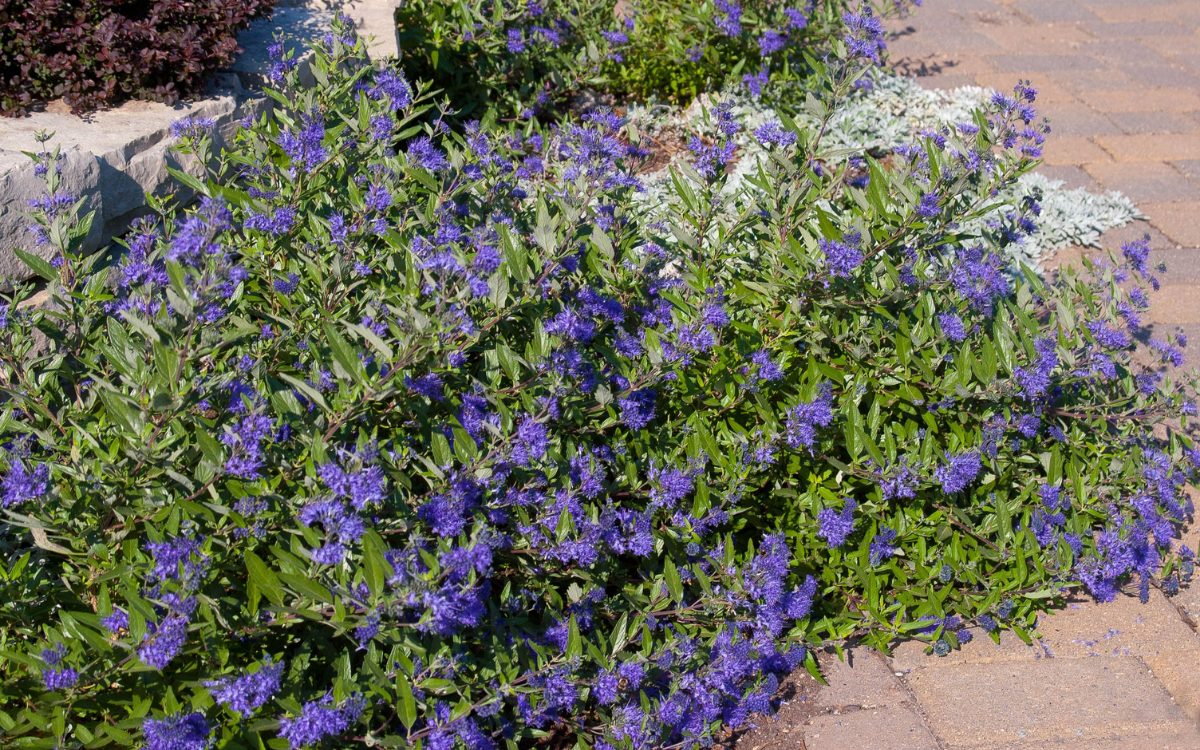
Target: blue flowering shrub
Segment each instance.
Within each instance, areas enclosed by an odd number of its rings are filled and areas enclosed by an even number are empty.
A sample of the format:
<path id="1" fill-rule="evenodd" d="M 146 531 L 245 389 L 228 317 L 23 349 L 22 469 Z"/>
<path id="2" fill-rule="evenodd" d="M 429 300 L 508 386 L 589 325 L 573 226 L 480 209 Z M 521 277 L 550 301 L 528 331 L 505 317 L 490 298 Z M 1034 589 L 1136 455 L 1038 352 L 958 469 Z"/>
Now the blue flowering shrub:
<path id="1" fill-rule="evenodd" d="M 758 96 L 770 80 L 804 82 L 813 70 L 807 57 L 830 53 L 839 39 L 879 63 L 884 47 L 881 18 L 906 14 L 920 0 L 883 0 L 872 3 L 837 0 L 788 4 L 774 0 L 633 1 L 618 6 L 613 0 L 409 0 L 397 11 L 402 61 L 407 74 L 415 80 L 428 81 L 452 101 L 462 118 L 553 116 L 585 89 L 594 89 L 622 100 L 632 97 L 655 97 L 685 103 L 704 91 L 720 89 L 727 81 L 741 82 Z"/>
<path id="2" fill-rule="evenodd" d="M 921 637 L 942 655 L 967 637 L 967 624 L 1029 636 L 1037 611 L 1078 583 L 1102 600 L 1126 586 L 1174 590 L 1193 573 L 1193 554 L 1171 541 L 1192 507 L 1181 491 L 1200 457 L 1179 430 L 1192 403 L 1157 363 L 1179 359 L 1179 338 L 1135 344 L 1154 274 L 1144 242 L 1050 284 L 1001 260 L 1038 206 L 1030 199 L 971 236 L 957 228 L 993 208 L 986 197 L 1031 167 L 1043 137 L 1027 86 L 993 100 L 971 120 L 900 150 L 887 164 L 841 160 L 822 145 L 824 129 L 769 122 L 754 132 L 764 151 L 745 190 L 723 191 L 740 123 L 718 105 L 713 139 L 697 138 L 656 215 L 639 208 L 637 166 L 646 155 L 604 111 L 527 137 L 468 125 L 461 134 L 425 120 L 430 95 L 392 70 L 371 68 L 339 27 L 316 52 L 314 89 L 298 88 L 294 73 L 203 177 L 175 174 L 200 197 L 190 208 L 159 203 L 115 255 L 80 256 L 88 220 L 60 186 L 54 152 L 37 154 L 48 192 L 33 203 L 34 245 L 20 256 L 48 283 L 49 303 L 30 305 L 31 286 L 17 286 L 0 315 L 2 549 L 0 585 L 0 726 L 12 746 L 177 750 L 372 746 L 483 750 L 546 743 L 598 748 L 704 746 L 771 708 L 780 678 L 801 665 L 817 671 L 810 647 L 854 639 L 885 647 L 898 637 Z M 859 51 L 817 66 L 822 86 L 808 107 L 823 124 L 873 62 Z M 206 121 L 178 123 L 183 162 L 209 163 Z"/>
<path id="3" fill-rule="evenodd" d="M 680 0 L 641 0 L 630 3 L 619 34 L 604 34 L 614 44 L 601 67 L 603 85 L 621 97 L 656 98 L 685 105 L 703 92 L 719 90 L 730 83 L 743 85 L 753 96 L 797 86 L 803 90 L 814 70 L 810 57 L 821 57 L 834 51 L 838 40 L 879 64 L 885 52 L 882 19 L 907 15 L 921 0 L 889 0 L 874 3 L 825 0 L 791 4 L 770 0 L 714 0 L 703 2 Z"/>

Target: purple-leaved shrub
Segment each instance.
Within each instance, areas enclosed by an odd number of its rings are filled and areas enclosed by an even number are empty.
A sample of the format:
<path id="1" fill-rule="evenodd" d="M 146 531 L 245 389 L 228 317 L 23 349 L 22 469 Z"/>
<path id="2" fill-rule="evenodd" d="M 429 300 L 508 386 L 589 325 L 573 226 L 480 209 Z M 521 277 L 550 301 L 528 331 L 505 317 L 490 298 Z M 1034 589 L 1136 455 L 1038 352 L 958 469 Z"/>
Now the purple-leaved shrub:
<path id="1" fill-rule="evenodd" d="M 1036 610 L 1078 583 L 1103 601 L 1127 587 L 1173 591 L 1194 572 L 1194 554 L 1172 539 L 1193 508 L 1183 489 L 1200 460 L 1178 421 L 1195 411 L 1171 376 L 1135 357 L 1137 319 L 1156 280 L 1145 243 L 1049 283 L 1002 260 L 1036 205 L 1024 202 L 976 237 L 959 233 L 962 222 L 991 209 L 984 198 L 1032 166 L 1044 136 L 1027 85 L 998 98 L 955 132 L 931 132 L 883 166 L 868 158 L 842 162 L 787 120 L 757 131 L 768 151 L 742 193 L 723 192 L 739 122 L 719 107 L 720 140 L 694 145 L 695 164 L 679 166 L 663 206 L 638 207 L 640 145 L 625 141 L 618 116 L 603 111 L 528 135 L 471 124 L 454 133 L 400 72 L 366 66 L 361 48 L 341 23 L 315 49 L 316 88 L 299 88 L 295 66 L 279 58 L 276 106 L 249 120 L 201 177 L 175 172 L 199 199 L 135 223 L 121 253 L 80 256 L 90 217 L 62 190 L 55 152 L 36 155 L 48 183 L 23 260 L 49 283 L 51 305 L 29 307 L 32 286 L 17 286 L 0 315 L 0 377 L 5 393 L 0 464 L 6 558 L 0 572 L 2 719 L 8 736 L 39 745 L 304 748 L 323 744 L 482 749 L 528 746 L 551 735 L 596 748 L 709 746 L 715 733 L 771 711 L 780 678 L 801 665 L 816 669 L 810 647 L 854 637 L 882 647 L 902 635 L 929 640 L 940 655 L 971 636 L 968 628 L 1030 630 Z M 860 39 L 816 68 L 826 118 L 875 61 Z M 181 161 L 210 164 L 206 122 L 180 123 Z"/>

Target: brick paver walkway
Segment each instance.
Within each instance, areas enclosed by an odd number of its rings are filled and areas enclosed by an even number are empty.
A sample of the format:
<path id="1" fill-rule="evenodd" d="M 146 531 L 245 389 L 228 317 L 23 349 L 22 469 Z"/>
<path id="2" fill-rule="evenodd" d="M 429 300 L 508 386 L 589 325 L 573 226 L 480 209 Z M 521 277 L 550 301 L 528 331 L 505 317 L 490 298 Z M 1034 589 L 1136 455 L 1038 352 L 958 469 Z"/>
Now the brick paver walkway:
<path id="1" fill-rule="evenodd" d="M 924 643 L 903 644 L 890 657 L 859 649 L 847 666 L 830 656 L 822 661 L 830 684 L 811 699 L 785 704 L 778 718 L 741 738 L 737 749 L 802 748 L 809 750 L 1200 750 L 1200 608 L 1200 580 L 1171 601 L 1156 592 L 1147 606 L 1130 596 L 1100 607 L 1082 598 L 1041 621 L 1042 640 L 1030 648 L 1009 632 L 998 647 L 981 632 L 961 650 L 941 659 L 924 655 Z M 927 0 L 915 17 L 892 26 L 901 35 L 890 44 L 894 60 L 928 87 L 987 86 L 1009 91 L 1017 79 L 1031 79 L 1040 92 L 1038 108 L 1053 121 L 1042 172 L 1076 187 L 1120 190 L 1132 198 L 1149 219 L 1107 234 L 1103 243 L 1110 248 L 1147 233 L 1169 269 L 1151 312 L 1155 327 L 1183 327 L 1192 341 L 1190 366 L 1200 365 L 1200 0 Z M 1061 251 L 1056 262 L 1070 262 L 1086 250 Z M 1200 534 L 1193 528 L 1188 541 L 1195 550 Z"/>
<path id="2" fill-rule="evenodd" d="M 1017 78 L 1029 78 L 1039 90 L 1039 112 L 1051 118 L 1053 131 L 1047 143 L 1043 172 L 1074 187 L 1120 190 L 1133 199 L 1150 219 L 1111 233 L 1105 243 L 1118 248 L 1121 241 L 1149 233 L 1159 256 L 1168 263 L 1164 292 L 1155 301 L 1151 319 L 1160 326 L 1181 326 L 1197 344 L 1190 350 L 1190 366 L 1200 364 L 1200 0 L 928 0 L 913 18 L 893 26 L 901 35 L 888 46 L 902 67 L 918 75 L 923 86 L 946 88 L 972 84 L 1009 90 Z M 1079 255 L 1066 251 L 1063 261 Z"/>

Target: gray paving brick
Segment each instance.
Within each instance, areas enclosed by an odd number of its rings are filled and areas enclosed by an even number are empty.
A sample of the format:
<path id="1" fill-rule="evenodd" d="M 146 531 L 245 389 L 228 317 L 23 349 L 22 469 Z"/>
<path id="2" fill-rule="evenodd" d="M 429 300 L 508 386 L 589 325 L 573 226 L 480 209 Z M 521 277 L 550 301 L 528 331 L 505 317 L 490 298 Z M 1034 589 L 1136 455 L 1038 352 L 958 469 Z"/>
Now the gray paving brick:
<path id="1" fill-rule="evenodd" d="M 916 38 L 923 44 L 928 46 L 940 53 L 950 55 L 955 53 L 968 52 L 975 56 L 994 52 L 998 53 L 1003 51 L 1002 47 L 989 37 L 977 31 L 962 29 L 948 29 L 922 31 Z"/>
<path id="2" fill-rule="evenodd" d="M 1058 71 L 1099 70 L 1106 66 L 1098 59 L 1084 55 L 1037 54 L 1027 54 L 1023 55 L 991 55 L 989 59 L 998 72 Z"/>
<path id="3" fill-rule="evenodd" d="M 1082 100 L 1100 111 L 1109 112 L 1187 112 L 1200 111 L 1200 96 L 1195 92 L 1185 88 L 1159 88 L 1146 90 L 1146 87 L 1114 88 L 1104 86 L 1081 91 L 1079 96 Z"/>
<path id="4" fill-rule="evenodd" d="M 1052 138 L 1056 135 L 1109 135 L 1123 132 L 1105 115 L 1081 103 L 1059 103 L 1045 106 L 1039 112 L 1050 119 Z"/>
<path id="5" fill-rule="evenodd" d="M 1185 67 L 1196 73 L 1200 73 L 1200 53 L 1190 53 L 1188 54 L 1176 55 L 1171 58 L 1171 62 Z"/>
<path id="6" fill-rule="evenodd" d="M 1120 65 L 1119 69 L 1134 80 L 1154 86 L 1200 88 L 1200 77 L 1195 72 L 1178 67 L 1167 65 Z"/>
<path id="7" fill-rule="evenodd" d="M 1087 23 L 1082 26 L 1098 39 L 1120 39 L 1124 38 L 1164 36 L 1178 34 L 1181 26 L 1177 23 L 1163 21 L 1161 22 Z"/>
<path id="8" fill-rule="evenodd" d="M 1124 91 L 1133 98 L 1146 90 L 1146 86 L 1120 70 L 1108 67 L 1099 69 L 1046 71 L 1035 77 L 1048 77 L 1072 93 L 1082 96 L 1091 91 Z"/>
<path id="9" fill-rule="evenodd" d="M 1084 6 L 1070 0 L 1026 0 L 1015 4 L 1021 13 L 1038 21 L 1049 23 L 1066 23 L 1090 21 L 1099 23 L 1100 19 Z"/>
<path id="10" fill-rule="evenodd" d="M 1166 264 L 1167 272 L 1159 275 L 1163 283 L 1196 285 L 1200 283 L 1200 249 L 1194 248 L 1181 248 L 1168 247 L 1155 249 L 1152 256 L 1156 261 L 1160 260 Z M 1200 339 L 1196 339 L 1194 346 L 1189 347 L 1190 352 L 1200 356 Z M 1197 604 L 1200 604 L 1200 580 L 1194 588 L 1197 598 Z"/>
<path id="11" fill-rule="evenodd" d="M 1112 62 L 1134 65 L 1170 65 L 1170 61 L 1165 57 L 1152 50 L 1150 46 L 1141 40 L 1133 38 L 1084 43 L 1080 47 L 1080 51 L 1091 56 Z"/>
<path id="12" fill-rule="evenodd" d="M 1155 111 L 1157 112 L 1140 112 L 1108 113 L 1108 119 L 1124 132 L 1128 134 L 1164 133 L 1188 132 L 1200 130 L 1200 124 L 1193 118 L 1183 114 Z"/>
<path id="13" fill-rule="evenodd" d="M 1200 159 L 1193 159 L 1189 160 L 1185 159 L 1171 162 L 1174 166 L 1191 179 L 1200 180 Z"/>
<path id="14" fill-rule="evenodd" d="M 1175 247 L 1169 238 L 1146 220 L 1137 220 L 1122 227 L 1115 227 L 1102 235 L 1101 242 L 1103 247 L 1118 250 L 1123 244 L 1148 237 L 1150 246 L 1155 254 L 1170 248 Z"/>
<path id="15" fill-rule="evenodd" d="M 1136 202 L 1145 201 L 1159 202 L 1200 198 L 1200 184 L 1188 179 L 1184 174 L 1169 164 L 1158 162 L 1113 162 L 1085 165 L 1086 171 L 1106 188 L 1123 192 Z"/>

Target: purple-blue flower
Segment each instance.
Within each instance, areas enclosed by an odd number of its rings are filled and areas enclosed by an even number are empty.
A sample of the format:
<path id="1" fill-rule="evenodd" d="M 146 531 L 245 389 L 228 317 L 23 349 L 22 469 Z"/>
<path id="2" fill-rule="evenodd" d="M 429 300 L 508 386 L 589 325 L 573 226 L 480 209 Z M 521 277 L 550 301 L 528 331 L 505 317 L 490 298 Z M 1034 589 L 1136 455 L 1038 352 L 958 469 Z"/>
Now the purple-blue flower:
<path id="1" fill-rule="evenodd" d="M 204 136 L 216 123 L 215 119 L 205 117 L 189 116 L 170 123 L 169 132 L 172 137 L 188 139 L 198 139 Z"/>
<path id="2" fill-rule="evenodd" d="M 857 507 L 856 501 L 852 498 L 846 498 L 843 508 L 840 513 L 830 508 L 823 508 L 818 514 L 819 529 L 817 535 L 826 540 L 830 549 L 840 548 L 852 532 L 855 525 L 854 513 Z"/>
<path id="3" fill-rule="evenodd" d="M 327 737 L 335 737 L 345 732 L 358 718 L 366 704 L 360 696 L 354 696 L 337 705 L 333 703 L 332 695 L 326 695 L 324 698 L 304 703 L 298 716 L 281 718 L 279 735 L 288 741 L 291 750 L 312 746 Z"/>
<path id="4" fill-rule="evenodd" d="M 957 315 L 953 313 L 943 313 L 938 316 L 938 320 L 943 334 L 951 341 L 957 343 L 962 342 L 967 336 L 967 331 L 961 318 Z"/>
<path id="5" fill-rule="evenodd" d="M 876 63 L 880 63 L 880 53 L 884 48 L 883 38 L 885 33 L 885 29 L 879 19 L 874 16 L 870 6 L 864 3 L 857 14 L 849 11 L 843 13 L 843 20 L 846 31 L 843 40 L 852 56 L 868 59 Z"/>
<path id="6" fill-rule="evenodd" d="M 28 470 L 21 459 L 13 459 L 8 472 L 0 486 L 0 505 L 5 508 L 22 504 L 29 501 L 38 499 L 46 494 L 49 480 L 49 467 L 45 464 L 37 464 L 32 471 Z"/>
<path id="7" fill-rule="evenodd" d="M 275 141 L 291 159 L 293 166 L 303 172 L 311 172 L 328 158 L 328 151 L 323 145 L 325 131 L 324 120 L 316 113 L 307 115 L 302 118 L 302 127 L 295 132 L 285 131 Z"/>
<path id="8" fill-rule="evenodd" d="M 861 234 L 855 231 L 845 233 L 841 241 L 822 239 L 819 244 L 821 251 L 825 254 L 827 268 L 832 276 L 846 278 L 863 262 L 863 254 L 860 248 L 861 240 Z"/>
<path id="9" fill-rule="evenodd" d="M 147 632 L 138 650 L 138 656 L 141 661 L 159 671 L 163 670 L 174 658 L 185 644 L 190 620 L 190 612 L 176 612 L 166 616 L 159 623 L 147 625 Z M 190 600 L 194 608 L 194 599 Z"/>
<path id="10" fill-rule="evenodd" d="M 231 710 L 246 716 L 253 714 L 258 708 L 268 702 L 280 688 L 284 666 L 282 662 L 266 661 L 256 672 L 244 672 L 237 676 L 203 683 L 218 703 L 225 705 Z"/>
<path id="11" fill-rule="evenodd" d="M 897 533 L 894 529 L 888 528 L 884 528 L 879 530 L 869 545 L 869 564 L 872 566 L 878 566 L 885 560 L 895 554 L 898 549 L 893 543 L 897 537 Z"/>
<path id="12" fill-rule="evenodd" d="M 143 721 L 143 738 L 147 750 L 205 750 L 211 743 L 209 737 L 211 729 L 204 715 L 198 712 L 186 713 L 178 713 L 159 720 L 148 718 Z"/>
<path id="13" fill-rule="evenodd" d="M 934 477 L 942 486 L 944 493 L 953 494 L 963 491 L 976 478 L 982 468 L 980 454 L 976 451 L 970 451 L 948 458 L 948 462 L 935 470 Z"/>
<path id="14" fill-rule="evenodd" d="M 797 134 L 791 130 L 787 130 L 779 122 L 768 122 L 753 131 L 755 138 L 763 147 L 774 146 L 783 147 L 795 144 L 797 140 Z"/>
<path id="15" fill-rule="evenodd" d="M 715 22 L 719 31 L 728 36 L 735 37 L 741 34 L 741 21 L 742 9 L 739 3 L 733 0 L 714 0 L 714 5 L 718 12 Z"/>
<path id="16" fill-rule="evenodd" d="M 786 438 L 789 446 L 793 448 L 811 448 L 815 442 L 817 429 L 821 427 L 828 427 L 833 421 L 832 400 L 832 385 L 826 382 L 821 384 L 815 397 L 810 402 L 803 402 L 788 410 L 786 422 Z"/>
<path id="17" fill-rule="evenodd" d="M 406 152 L 409 162 L 427 170 L 436 172 L 448 168 L 449 164 L 444 153 L 432 143 L 432 139 L 428 136 L 423 136 L 411 142 Z"/>
<path id="18" fill-rule="evenodd" d="M 655 413 L 656 392 L 652 389 L 642 389 L 631 392 L 628 397 L 617 399 L 617 404 L 620 410 L 621 418 L 625 425 L 635 431 L 643 429 L 654 419 Z"/>
<path id="19" fill-rule="evenodd" d="M 786 32 L 781 32 L 775 29 L 767 29 L 758 40 L 761 55 L 768 56 L 783 49 L 788 44 L 788 38 Z"/>

